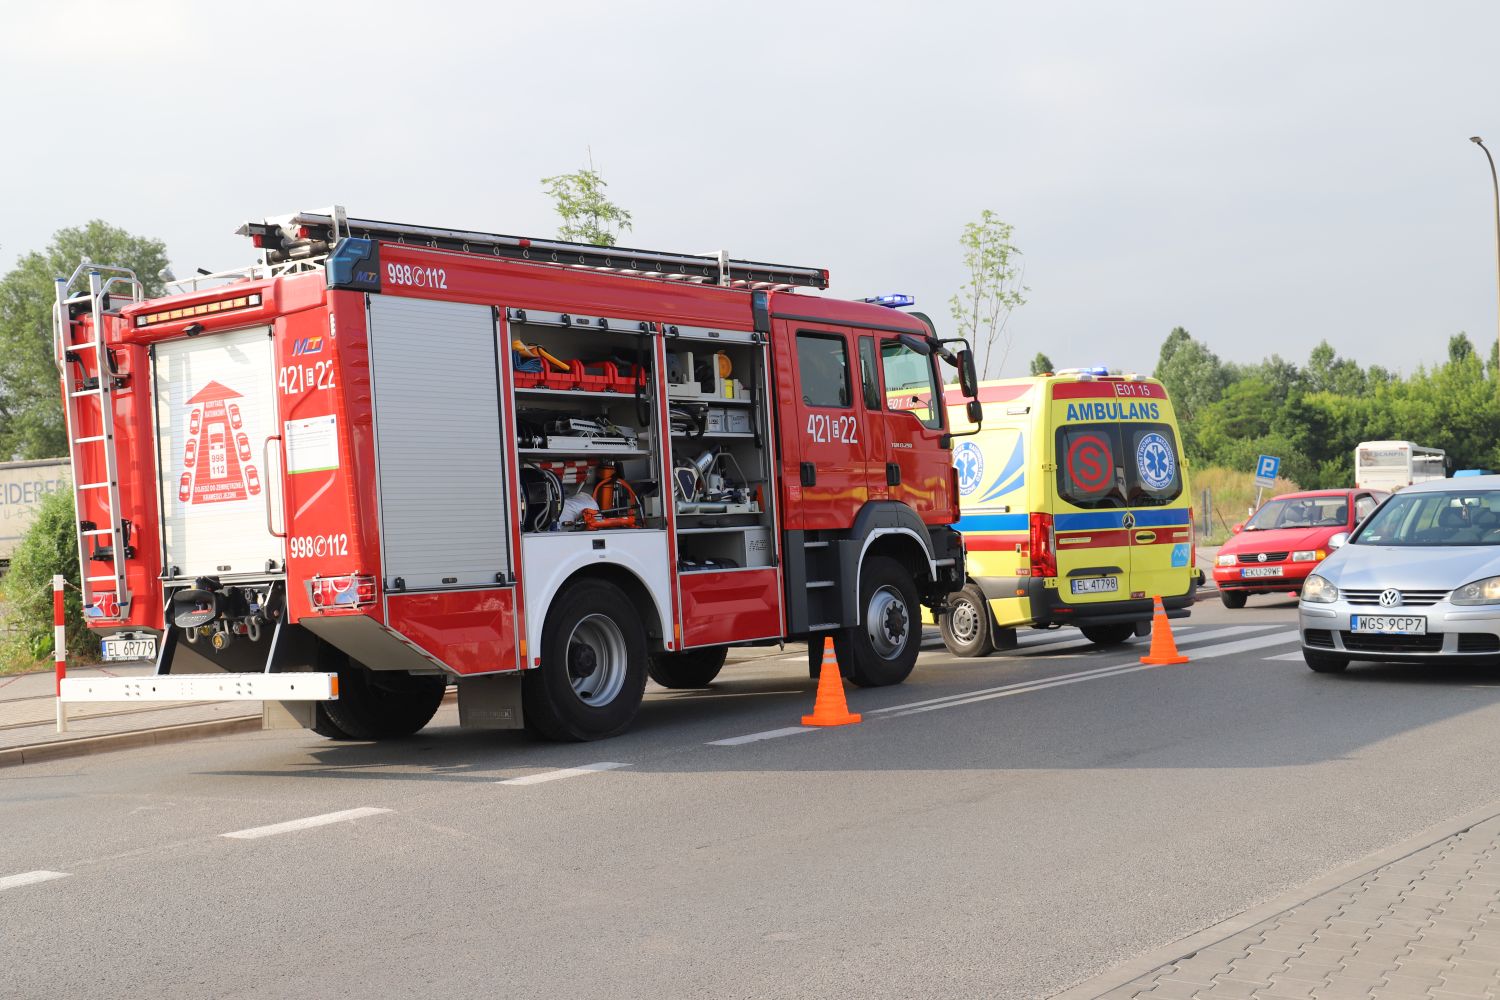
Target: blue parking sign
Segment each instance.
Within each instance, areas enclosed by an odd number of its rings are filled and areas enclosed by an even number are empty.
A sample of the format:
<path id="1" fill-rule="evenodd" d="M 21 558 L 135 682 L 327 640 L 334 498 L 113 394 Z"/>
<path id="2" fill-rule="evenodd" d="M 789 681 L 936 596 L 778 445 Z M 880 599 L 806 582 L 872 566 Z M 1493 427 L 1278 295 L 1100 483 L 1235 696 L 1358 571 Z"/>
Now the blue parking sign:
<path id="1" fill-rule="evenodd" d="M 1273 456 L 1261 455 L 1258 459 L 1255 476 L 1255 485 L 1263 487 L 1272 487 L 1279 472 L 1279 457 Z"/>

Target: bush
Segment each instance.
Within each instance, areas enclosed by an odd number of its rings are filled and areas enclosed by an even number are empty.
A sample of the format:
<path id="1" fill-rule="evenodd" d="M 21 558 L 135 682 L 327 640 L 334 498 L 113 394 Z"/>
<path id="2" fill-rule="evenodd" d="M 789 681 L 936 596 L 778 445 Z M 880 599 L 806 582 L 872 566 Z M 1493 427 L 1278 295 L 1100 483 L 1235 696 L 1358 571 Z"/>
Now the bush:
<path id="1" fill-rule="evenodd" d="M 34 522 L 13 554 L 8 574 L 0 582 L 0 636 L 0 669 L 17 670 L 41 665 L 38 661 L 50 659 L 53 647 L 53 576 L 60 574 L 70 581 L 76 581 L 79 572 L 77 531 L 72 490 L 63 490 L 45 496 Z M 96 659 L 97 640 L 84 624 L 80 592 L 74 586 L 65 590 L 68 656 L 88 660 Z"/>
<path id="2" fill-rule="evenodd" d="M 1257 490 L 1253 482 L 1253 473 L 1220 467 L 1191 469 L 1190 482 L 1192 493 L 1191 501 L 1201 524 L 1201 498 L 1203 490 L 1210 490 L 1212 510 L 1209 533 L 1198 538 L 1199 544 L 1212 545 L 1221 544 L 1231 533 L 1232 525 L 1246 520 L 1250 509 L 1254 506 Z M 1301 489 L 1296 483 L 1280 477 L 1274 487 L 1264 490 L 1264 499 Z"/>

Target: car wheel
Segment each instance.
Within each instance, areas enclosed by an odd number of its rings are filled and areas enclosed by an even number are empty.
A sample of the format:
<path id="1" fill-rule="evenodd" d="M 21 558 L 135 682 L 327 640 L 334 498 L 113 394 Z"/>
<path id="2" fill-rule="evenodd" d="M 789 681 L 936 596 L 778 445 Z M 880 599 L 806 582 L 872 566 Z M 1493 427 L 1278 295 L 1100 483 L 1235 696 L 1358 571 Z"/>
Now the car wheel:
<path id="1" fill-rule="evenodd" d="M 988 602 L 978 587 L 971 583 L 948 597 L 948 607 L 939 618 L 939 625 L 943 641 L 949 652 L 959 657 L 981 657 L 989 655 L 995 648 L 991 635 L 992 629 Z"/>
<path id="2" fill-rule="evenodd" d="M 1131 623 L 1119 623 L 1117 624 L 1080 627 L 1083 636 L 1097 646 L 1106 647 L 1120 645 L 1135 637 L 1135 625 Z"/>
<path id="3" fill-rule="evenodd" d="M 1231 609 L 1241 609 L 1245 607 L 1248 599 L 1248 594 L 1241 591 L 1220 590 L 1219 594 L 1221 602 L 1224 607 Z"/>
<path id="4" fill-rule="evenodd" d="M 1315 672 L 1324 673 L 1336 673 L 1344 671 L 1349 664 L 1349 658 L 1335 654 L 1316 651 L 1305 648 L 1302 651 L 1304 660 L 1307 666 Z"/>

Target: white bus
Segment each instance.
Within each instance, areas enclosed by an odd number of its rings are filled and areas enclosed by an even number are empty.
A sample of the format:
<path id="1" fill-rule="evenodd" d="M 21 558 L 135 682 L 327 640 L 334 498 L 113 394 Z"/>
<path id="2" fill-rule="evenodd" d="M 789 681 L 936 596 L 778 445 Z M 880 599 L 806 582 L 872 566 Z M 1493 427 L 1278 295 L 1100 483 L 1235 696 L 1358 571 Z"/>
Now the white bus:
<path id="1" fill-rule="evenodd" d="M 1409 441 L 1369 441 L 1358 444 L 1355 450 L 1355 488 L 1394 491 L 1410 485 L 1430 480 L 1446 478 L 1448 474 L 1446 454 L 1444 450 L 1419 446 Z"/>

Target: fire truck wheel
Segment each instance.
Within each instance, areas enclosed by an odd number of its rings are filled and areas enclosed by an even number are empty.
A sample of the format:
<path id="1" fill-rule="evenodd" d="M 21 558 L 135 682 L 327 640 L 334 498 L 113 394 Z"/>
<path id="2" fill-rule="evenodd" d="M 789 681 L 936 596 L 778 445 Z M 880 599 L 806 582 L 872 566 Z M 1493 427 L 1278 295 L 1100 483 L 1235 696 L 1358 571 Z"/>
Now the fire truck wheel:
<path id="1" fill-rule="evenodd" d="M 1221 590 L 1219 595 L 1222 603 L 1226 608 L 1233 609 L 1240 609 L 1245 607 L 1248 599 L 1248 593 L 1241 591 Z"/>
<path id="2" fill-rule="evenodd" d="M 876 556 L 866 562 L 860 576 L 860 598 L 863 611 L 861 625 L 834 633 L 835 650 L 844 673 L 855 684 L 862 687 L 875 687 L 899 684 L 909 676 L 920 650 L 922 629 L 918 591 L 910 572 L 893 559 Z"/>
<path id="3" fill-rule="evenodd" d="M 640 612 L 620 588 L 600 580 L 584 580 L 567 587 L 554 601 L 543 627 L 540 666 L 523 675 L 523 706 L 526 725 L 541 736 L 558 741 L 585 741 L 611 737 L 627 729 L 640 707 L 647 675 L 648 649 Z"/>
<path id="4" fill-rule="evenodd" d="M 948 596 L 948 610 L 939 616 L 940 631 L 946 648 L 956 657 L 985 657 L 995 650 L 992 638 L 992 626 L 988 602 L 976 584 L 969 583 L 961 590 Z"/>
<path id="5" fill-rule="evenodd" d="M 409 736 L 421 730 L 433 717 L 442 701 L 447 682 L 445 677 L 432 675 L 414 675 L 400 671 L 376 672 L 352 662 L 338 669 L 339 698 L 335 701 L 318 703 L 313 730 L 328 738 L 350 740 L 385 740 Z"/>
<path id="6" fill-rule="evenodd" d="M 690 689 L 707 687 L 721 671 L 727 656 L 727 647 L 715 647 L 675 653 L 662 653 L 653 655 L 648 663 L 648 673 L 651 679 L 661 686 L 671 689 Z"/>

